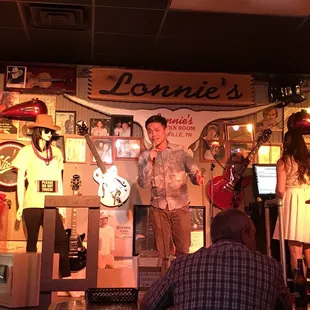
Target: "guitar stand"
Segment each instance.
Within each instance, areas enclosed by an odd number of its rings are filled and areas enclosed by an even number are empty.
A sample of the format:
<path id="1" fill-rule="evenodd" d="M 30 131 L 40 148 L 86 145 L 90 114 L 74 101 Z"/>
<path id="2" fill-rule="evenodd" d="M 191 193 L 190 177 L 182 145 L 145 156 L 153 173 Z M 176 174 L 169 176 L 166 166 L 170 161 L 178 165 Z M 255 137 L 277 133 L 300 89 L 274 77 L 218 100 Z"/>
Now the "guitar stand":
<path id="1" fill-rule="evenodd" d="M 274 198 L 276 199 L 266 200 L 264 204 L 265 214 L 266 237 L 267 243 L 267 255 L 272 258 L 271 249 L 271 244 L 270 223 L 270 207 L 275 207 L 275 205 L 278 209 L 279 232 L 280 244 L 280 257 L 281 263 L 283 267 L 283 276 L 285 284 L 287 281 L 286 263 L 285 246 L 284 240 L 283 223 L 283 200 L 280 198 Z"/>
<path id="2" fill-rule="evenodd" d="M 40 309 L 48 309 L 44 306 L 51 304 L 51 292 L 58 291 L 84 291 L 90 288 L 95 288 L 97 284 L 97 276 L 99 228 L 100 196 L 78 196 L 72 195 L 70 196 L 45 196 L 45 202 L 43 228 L 42 253 L 41 266 L 40 297 Z M 53 260 L 55 237 L 56 207 L 76 208 L 88 208 L 88 229 L 87 233 L 88 239 L 87 248 L 86 278 L 80 279 L 53 279 L 52 273 Z"/>
<path id="3" fill-rule="evenodd" d="M 215 167 L 215 164 L 213 163 L 211 163 L 210 170 L 210 224 L 213 220 L 214 215 L 213 212 L 213 197 L 214 199 L 213 194 L 214 187 L 213 180 L 213 171 Z"/>

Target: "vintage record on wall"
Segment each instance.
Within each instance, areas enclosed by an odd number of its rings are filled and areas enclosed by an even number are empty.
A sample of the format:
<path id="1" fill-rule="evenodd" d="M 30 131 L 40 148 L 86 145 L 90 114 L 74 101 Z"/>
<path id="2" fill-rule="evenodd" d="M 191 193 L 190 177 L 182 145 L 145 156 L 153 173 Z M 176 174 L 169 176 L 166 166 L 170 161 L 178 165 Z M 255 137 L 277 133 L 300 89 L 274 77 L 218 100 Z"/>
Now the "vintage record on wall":
<path id="1" fill-rule="evenodd" d="M 12 162 L 15 158 L 20 150 L 24 146 L 22 143 L 10 141 L 8 141 L 0 143 L 0 186 L 5 187 L 11 187 L 9 188 L 16 186 L 17 182 L 17 171 L 12 166 Z"/>
<path id="2" fill-rule="evenodd" d="M 76 67 L 43 67 L 35 66 L 25 67 L 7 66 L 5 89 L 18 89 L 22 92 L 27 93 L 58 94 L 67 93 L 75 94 L 76 90 Z M 15 81 L 10 76 L 17 76 L 18 72 L 20 75 L 22 71 L 23 73 L 24 80 L 18 83 L 16 79 L 16 83 L 12 83 Z M 21 79 L 21 76 L 18 78 Z"/>

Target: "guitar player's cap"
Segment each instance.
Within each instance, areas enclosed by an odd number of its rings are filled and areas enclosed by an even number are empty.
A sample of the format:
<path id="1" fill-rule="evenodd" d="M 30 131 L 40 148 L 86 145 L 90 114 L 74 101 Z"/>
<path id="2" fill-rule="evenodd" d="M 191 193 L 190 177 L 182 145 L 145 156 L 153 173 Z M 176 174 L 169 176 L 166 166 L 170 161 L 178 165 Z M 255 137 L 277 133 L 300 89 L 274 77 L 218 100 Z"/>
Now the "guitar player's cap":
<path id="1" fill-rule="evenodd" d="M 100 213 L 100 219 L 105 218 L 109 218 L 110 216 L 108 212 L 104 210 L 101 210 Z"/>
<path id="2" fill-rule="evenodd" d="M 43 114 L 38 114 L 34 123 L 29 123 L 27 126 L 28 129 L 32 129 L 36 127 L 41 127 L 46 128 L 57 131 L 61 129 L 62 128 L 58 126 L 53 124 L 53 119 L 51 115 Z"/>

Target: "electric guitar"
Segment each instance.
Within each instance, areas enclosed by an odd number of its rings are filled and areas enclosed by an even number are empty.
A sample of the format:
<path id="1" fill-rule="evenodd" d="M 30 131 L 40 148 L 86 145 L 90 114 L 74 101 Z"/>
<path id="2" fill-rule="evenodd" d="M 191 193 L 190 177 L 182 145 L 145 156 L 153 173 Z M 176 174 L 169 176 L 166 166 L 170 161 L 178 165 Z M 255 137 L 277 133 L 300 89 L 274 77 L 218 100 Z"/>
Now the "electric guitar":
<path id="1" fill-rule="evenodd" d="M 223 176 L 218 176 L 214 177 L 212 182 L 210 180 L 207 184 L 206 189 L 206 194 L 210 202 L 213 198 L 213 204 L 220 209 L 238 208 L 243 197 L 241 189 L 248 184 L 242 184 L 242 176 L 246 168 L 249 164 L 257 152 L 261 145 L 267 141 L 270 137 L 272 133 L 270 129 L 265 129 L 262 133 L 254 147 L 248 155 L 243 161 L 239 169 L 235 172 L 234 165 L 229 165 L 224 172 Z M 212 193 L 212 184 L 213 182 L 213 196 Z"/>
<path id="2" fill-rule="evenodd" d="M 305 100 L 306 98 L 303 93 L 310 92 L 310 87 L 302 86 L 302 81 L 299 82 L 295 83 L 283 83 L 283 84 L 279 82 L 276 84 L 270 84 L 269 88 L 269 92 L 271 97 L 273 101 L 284 101 L 288 102 L 299 103 Z"/>
<path id="3" fill-rule="evenodd" d="M 83 246 L 83 241 L 85 237 L 85 232 L 81 235 L 77 235 L 77 213 L 76 209 L 72 208 L 71 223 L 71 229 L 66 229 L 66 234 L 68 235 L 69 243 L 69 255 L 70 269 L 72 272 L 76 272 L 86 267 L 86 261 L 87 249 Z M 80 176 L 75 174 L 71 180 L 71 186 L 74 195 L 79 195 L 78 193 L 81 183 Z"/>
<path id="4" fill-rule="evenodd" d="M 99 168 L 94 171 L 93 176 L 94 180 L 99 184 L 98 192 L 98 196 L 100 196 L 100 200 L 101 204 L 107 207 L 120 207 L 126 202 L 129 197 L 130 193 L 130 186 L 128 182 L 124 179 L 118 176 L 117 172 L 117 168 L 113 166 L 108 169 L 106 169 L 101 158 L 88 133 L 89 129 L 84 121 L 79 121 L 77 124 L 78 134 L 83 135 L 94 157 Z"/>

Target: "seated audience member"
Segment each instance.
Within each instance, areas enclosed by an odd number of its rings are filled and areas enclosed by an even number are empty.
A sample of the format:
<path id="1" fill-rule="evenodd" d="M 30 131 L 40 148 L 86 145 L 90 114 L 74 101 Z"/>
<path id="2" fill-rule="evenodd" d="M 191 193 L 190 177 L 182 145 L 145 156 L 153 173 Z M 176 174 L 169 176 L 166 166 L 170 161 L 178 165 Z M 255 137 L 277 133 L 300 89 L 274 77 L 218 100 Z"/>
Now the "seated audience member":
<path id="1" fill-rule="evenodd" d="M 153 310 L 167 309 L 172 306 L 177 310 L 188 309 L 249 310 L 263 310 L 276 309 L 276 304 L 279 309 L 292 309 L 289 292 L 283 280 L 282 266 L 275 260 L 256 251 L 255 234 L 255 228 L 252 222 L 243 211 L 235 209 L 228 209 L 217 214 L 211 224 L 211 237 L 213 245 L 208 248 L 201 248 L 197 252 L 179 257 L 172 264 L 170 268 L 162 278 L 155 282 L 146 293 L 141 303 L 141 309 Z"/>

